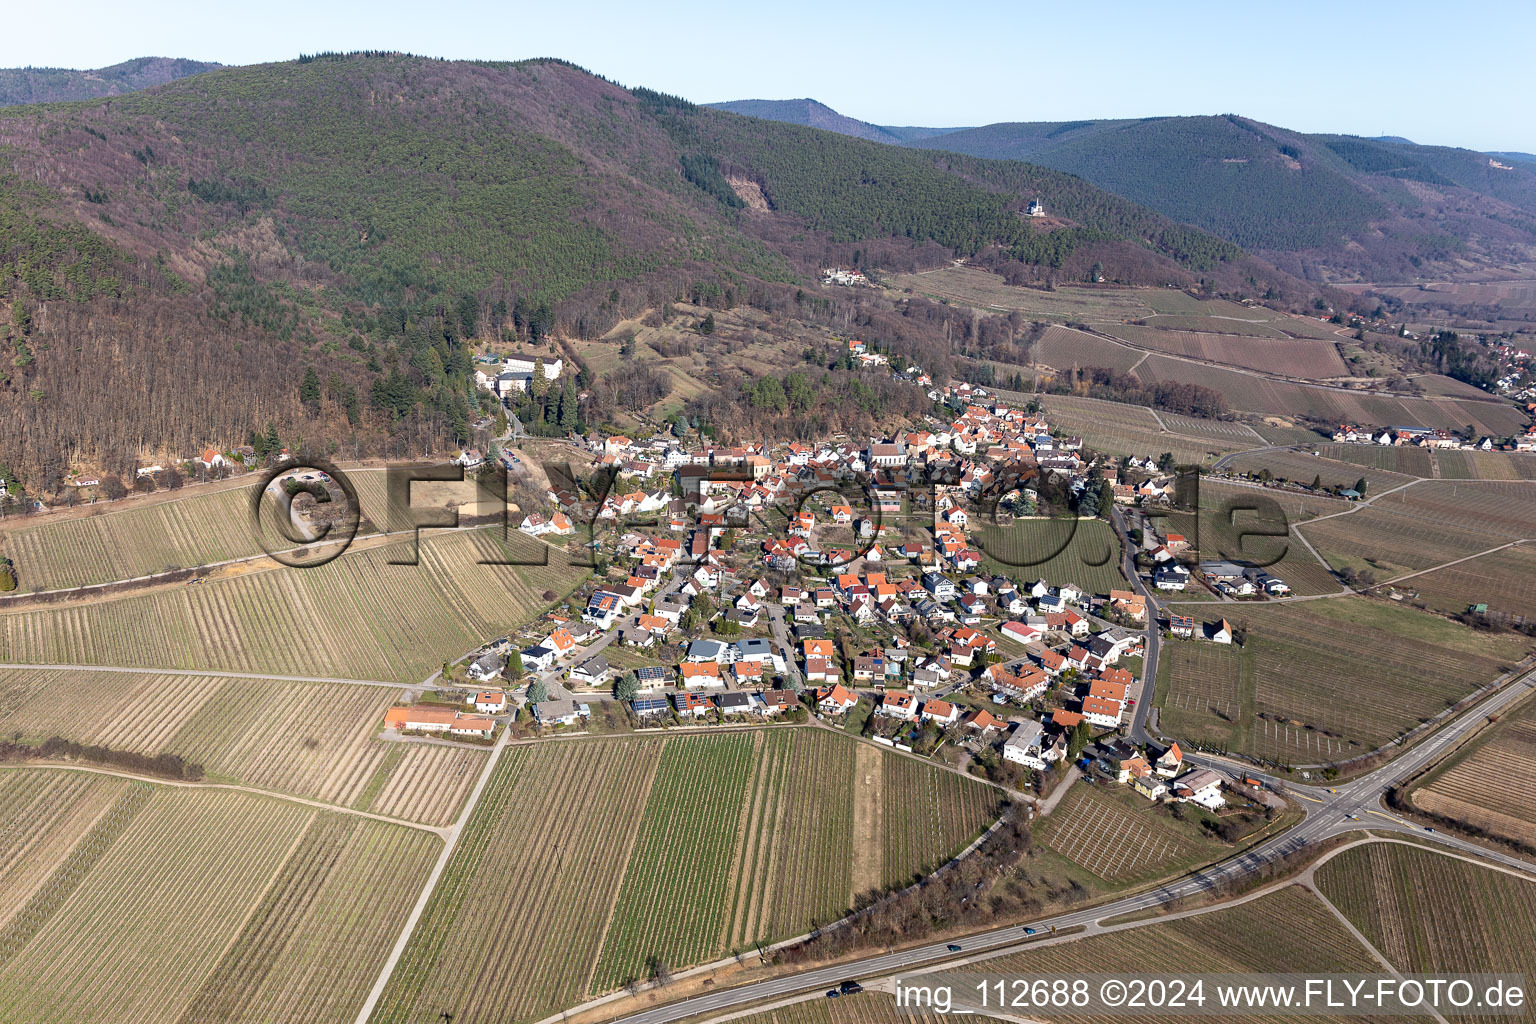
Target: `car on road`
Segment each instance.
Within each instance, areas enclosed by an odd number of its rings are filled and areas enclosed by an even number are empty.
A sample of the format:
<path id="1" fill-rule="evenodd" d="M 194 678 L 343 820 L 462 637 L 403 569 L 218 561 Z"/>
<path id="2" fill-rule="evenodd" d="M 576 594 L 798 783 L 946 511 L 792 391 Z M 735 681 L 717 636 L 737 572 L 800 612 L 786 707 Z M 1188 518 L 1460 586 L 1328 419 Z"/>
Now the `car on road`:
<path id="1" fill-rule="evenodd" d="M 1025 927 L 1023 932 L 1027 935 L 1032 935 L 1036 934 L 1036 929 L 1029 927 Z"/>
<path id="2" fill-rule="evenodd" d="M 953 952 L 957 952 L 962 951 L 962 945 L 951 943 L 947 945 L 948 951 Z"/>
<path id="3" fill-rule="evenodd" d="M 1435 832 L 1435 828 L 1428 826 L 1425 827 L 1426 832 L 1430 832 L 1431 833 Z"/>

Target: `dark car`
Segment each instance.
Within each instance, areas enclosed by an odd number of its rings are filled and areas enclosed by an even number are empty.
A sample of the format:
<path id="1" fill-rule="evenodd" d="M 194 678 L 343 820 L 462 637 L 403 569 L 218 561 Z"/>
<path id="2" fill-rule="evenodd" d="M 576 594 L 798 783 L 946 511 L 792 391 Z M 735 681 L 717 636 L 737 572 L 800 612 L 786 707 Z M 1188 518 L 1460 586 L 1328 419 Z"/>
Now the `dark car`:
<path id="1" fill-rule="evenodd" d="M 825 996 L 828 998 L 837 998 L 841 995 L 840 991 L 836 989 L 826 991 Z"/>
<path id="2" fill-rule="evenodd" d="M 958 952 L 962 950 L 962 945 L 952 943 L 947 946 L 948 951 L 953 952 Z"/>
<path id="3" fill-rule="evenodd" d="M 862 985 L 858 981 L 849 980 L 841 983 L 838 991 L 843 994 L 857 994 L 863 991 Z"/>

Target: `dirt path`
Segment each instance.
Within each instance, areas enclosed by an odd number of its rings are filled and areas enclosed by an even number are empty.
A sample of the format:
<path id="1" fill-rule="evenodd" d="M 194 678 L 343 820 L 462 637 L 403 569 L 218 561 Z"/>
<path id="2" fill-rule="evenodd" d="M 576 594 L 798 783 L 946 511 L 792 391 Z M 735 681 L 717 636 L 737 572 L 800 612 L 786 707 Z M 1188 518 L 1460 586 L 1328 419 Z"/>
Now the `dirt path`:
<path id="1" fill-rule="evenodd" d="M 1065 778 L 1052 792 L 1047 799 L 1036 807 L 1036 817 L 1048 815 L 1059 805 L 1067 792 L 1076 782 L 1081 774 L 1077 771 L 1069 769 Z"/>
<path id="2" fill-rule="evenodd" d="M 167 668 L 60 664 L 0 663 L 0 670 L 24 670 L 126 673 L 149 675 L 164 675 L 251 679 L 275 681 L 378 686 L 403 691 L 410 688 L 407 684 L 377 680 L 248 673 Z"/>
<path id="3" fill-rule="evenodd" d="M 1325 896 L 1312 879 L 1312 873 L 1309 873 L 1308 881 L 1301 883 L 1336 919 L 1343 928 L 1389 973 L 1401 983 L 1403 976 L 1393 963 L 1345 916 L 1334 903 Z M 1426 1006 L 1425 1010 L 1440 1024 L 1449 1024 L 1445 1017 L 1433 1008 Z"/>
<path id="4" fill-rule="evenodd" d="M 175 788 L 228 790 L 292 803 L 315 809 L 356 816 L 445 836 L 447 830 L 429 825 L 294 795 L 233 783 L 200 782 L 169 779 L 137 774 L 110 768 L 40 759 L 16 762 L 0 766 L 0 772 L 22 768 L 83 772 L 104 775 Z"/>
<path id="5" fill-rule="evenodd" d="M 881 887 L 884 877 L 884 853 L 883 834 L 884 816 L 882 755 L 879 750 L 869 744 L 858 744 L 855 757 L 854 790 L 852 888 L 854 896 Z"/>
<path id="6" fill-rule="evenodd" d="M 425 881 L 410 914 L 404 923 L 388 958 L 381 967 L 375 982 L 355 1019 L 356 1024 L 367 1024 L 422 915 L 448 864 L 467 823 L 470 819 L 496 767 L 510 731 L 504 730 L 454 824 L 438 832 L 446 837 L 441 852 L 429 876 Z"/>

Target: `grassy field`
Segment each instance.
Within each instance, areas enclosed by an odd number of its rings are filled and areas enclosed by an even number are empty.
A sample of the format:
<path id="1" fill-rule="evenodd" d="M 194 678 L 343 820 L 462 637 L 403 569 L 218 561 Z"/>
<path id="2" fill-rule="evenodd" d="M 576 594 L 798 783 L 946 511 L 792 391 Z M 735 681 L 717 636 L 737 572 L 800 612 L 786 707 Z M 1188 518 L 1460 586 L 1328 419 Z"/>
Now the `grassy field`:
<path id="1" fill-rule="evenodd" d="M 1498 551 L 1414 577 L 1402 584 L 1416 599 L 1431 608 L 1449 614 L 1459 614 L 1478 604 L 1486 604 L 1492 613 L 1536 619 L 1536 546 L 1527 545 Z"/>
<path id="2" fill-rule="evenodd" d="M 1472 830 L 1515 841 L 1536 849 L 1536 793 L 1526 786 L 1515 784 L 1495 784 L 1493 780 L 1512 780 L 1524 777 L 1525 772 L 1536 769 L 1536 706 L 1527 701 L 1425 777 L 1409 794 L 1413 804 L 1431 813 L 1467 824 Z"/>
<path id="3" fill-rule="evenodd" d="M 1266 418 L 1254 417 L 1251 421 L 1254 430 L 1264 438 L 1267 443 L 1281 445 L 1318 443 L 1326 439 L 1316 430 L 1284 417 L 1271 416 Z"/>
<path id="4" fill-rule="evenodd" d="M 1305 764 L 1332 762 L 1368 752 L 1438 712 L 1520 660 L 1529 646 L 1523 637 L 1486 635 L 1434 616 L 1385 601 L 1350 597 L 1284 605 L 1248 605 L 1223 610 L 1231 622 L 1248 633 L 1240 652 L 1217 654 L 1205 650 L 1205 641 L 1174 640 L 1165 648 L 1166 667 L 1160 667 L 1158 700 L 1171 716 L 1166 727 L 1196 741 L 1284 763 Z"/>
<path id="5" fill-rule="evenodd" d="M 1508 874 L 1441 855 L 1427 849 L 1399 844 L 1376 844 L 1343 852 L 1317 871 L 1319 887 L 1397 969 L 1406 973 L 1536 973 L 1536 884 Z"/>
<path id="6" fill-rule="evenodd" d="M 132 805 L 150 792 L 148 785 L 134 785 L 125 779 L 78 772 L 9 769 L 0 778 L 0 942 L 18 934 L 9 924 L 35 894 L 53 878 L 61 865 L 70 859 L 71 851 L 95 830 L 126 814 Z M 14 950 L 15 940 L 8 946 L 0 946 L 0 965 Z M 135 791 L 131 799 L 123 800 L 130 787 Z M 97 832 L 98 841 L 107 833 Z"/>
<path id="7" fill-rule="evenodd" d="M 580 582 L 586 570 L 571 571 L 563 554 L 516 534 L 510 544 L 518 555 L 537 557 L 548 552 L 548 566 L 479 565 L 481 559 L 507 557 L 496 530 L 423 535 L 418 566 L 388 564 L 410 552 L 404 542 L 350 552 L 317 569 L 277 568 L 195 586 L 174 586 L 144 594 L 60 607 L 43 607 L 0 614 L 0 660 L 23 663 L 93 664 L 419 682 L 447 661 L 529 619 L 547 603 L 543 593 L 565 594 Z"/>
<path id="8" fill-rule="evenodd" d="M 1218 480 L 1202 479 L 1200 484 L 1201 506 L 1219 509 L 1233 502 L 1241 503 L 1256 497 L 1262 497 L 1277 504 L 1292 522 L 1302 522 L 1354 508 L 1351 502 L 1323 493 L 1274 487 L 1258 488 L 1250 484 L 1229 483 Z"/>
<path id="9" fill-rule="evenodd" d="M 1123 589 L 1127 584 L 1120 570 L 1120 548 L 1118 540 L 1109 524 L 1101 520 L 1019 519 L 1006 526 L 985 523 L 972 532 L 983 553 L 983 568 L 1027 582 L 1042 578 L 1052 585 L 1071 583 L 1084 587 L 1089 593 L 1106 594 L 1112 589 Z"/>
<path id="10" fill-rule="evenodd" d="M 1322 379 L 1348 376 L 1348 369 L 1339 354 L 1337 346 L 1329 341 L 1292 339 L 1267 326 L 1256 328 L 1265 332 L 1257 336 L 1231 327 L 1227 321 L 1211 321 L 1217 333 L 1172 328 L 1167 322 L 1175 318 L 1160 317 L 1147 321 L 1147 326 L 1129 324 L 1100 326 L 1103 332 L 1144 349 L 1292 377 Z"/>
<path id="11" fill-rule="evenodd" d="M 1172 641 L 1163 646 L 1157 682 L 1160 727 L 1169 735 L 1223 749 L 1241 749 L 1252 721 L 1252 659 L 1245 659 L 1243 651 L 1233 646 L 1189 641 Z"/>
<path id="12" fill-rule="evenodd" d="M 355 1012 L 401 926 L 412 895 L 420 889 L 439 840 L 426 833 L 232 792 L 183 790 L 109 780 L 117 796 L 75 842 L 27 852 L 23 857 L 48 855 L 38 883 L 0 929 L 0 1019 L 30 1021 L 340 1021 Z M 22 787 L 39 785 L 28 778 L 66 774 L 54 771 L 5 769 L 7 781 L 20 775 Z M 60 802 L 55 817 L 68 823 L 73 804 Z"/>
<path id="13" fill-rule="evenodd" d="M 5 533 L 0 551 L 15 561 L 24 591 L 66 588 L 131 579 L 150 574 L 257 556 L 263 553 L 248 513 L 255 476 L 245 483 L 211 490 L 195 486 L 167 500 L 132 499 L 119 503 L 103 503 L 77 514 L 51 515 Z M 412 504 L 423 510 L 465 503 L 464 515 L 491 514 L 497 510 L 473 481 L 418 483 L 412 489 Z M 356 489 L 364 520 L 359 534 L 389 529 L 385 471 L 375 469 L 353 469 L 346 474 Z"/>
<path id="14" fill-rule="evenodd" d="M 956 852 L 988 825 L 995 808 L 994 790 L 913 760 L 915 776 L 884 766 L 900 755 L 874 750 L 843 736 L 800 729 L 780 732 L 593 740 L 507 749 L 374 1017 L 378 1021 L 414 1021 L 446 1009 L 467 1020 L 489 1015 L 508 1022 L 536 1018 L 646 974 L 653 957 L 676 968 L 824 924 L 852 904 L 856 878 L 870 873 L 860 861 L 874 855 L 883 874 L 902 878 Z M 892 847 L 883 837 L 894 832 L 924 834 L 917 847 Z M 851 842 L 874 822 L 873 843 Z M 877 756 L 871 773 L 856 771 L 871 751 Z M 878 775 L 876 785 L 854 785 L 854 776 Z"/>
<path id="15" fill-rule="evenodd" d="M 1449 526 L 1502 539 L 1536 538 L 1536 482 L 1468 481 L 1436 481 L 1426 481 L 1406 490 L 1385 496 L 1373 503 L 1373 508 L 1440 526 Z"/>
<path id="16" fill-rule="evenodd" d="M 1454 559 L 1470 556 L 1503 543 L 1505 538 L 1459 530 L 1452 526 L 1399 515 L 1373 508 L 1363 508 L 1354 513 L 1300 525 L 1299 529 L 1330 564 L 1339 569 L 1369 570 L 1379 582 L 1413 571 L 1427 569 Z M 1410 579 L 1404 585 L 1411 590 L 1419 584 Z"/>
<path id="17" fill-rule="evenodd" d="M 452 821 L 487 754 L 482 750 L 387 743 L 375 737 L 384 713 L 399 693 L 380 687 L 207 676 L 20 670 L 0 670 L 0 732 L 34 742 L 56 735 L 86 743 L 145 754 L 174 753 L 205 767 L 208 777 L 435 824 Z"/>

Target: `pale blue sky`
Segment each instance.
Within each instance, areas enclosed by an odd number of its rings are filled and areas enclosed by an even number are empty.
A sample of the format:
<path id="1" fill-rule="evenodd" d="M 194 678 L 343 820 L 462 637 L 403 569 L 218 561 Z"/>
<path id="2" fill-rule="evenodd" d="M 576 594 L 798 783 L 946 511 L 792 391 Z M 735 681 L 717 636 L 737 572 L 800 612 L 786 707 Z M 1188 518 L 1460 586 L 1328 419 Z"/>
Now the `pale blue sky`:
<path id="1" fill-rule="evenodd" d="M 238 64 L 291 58 L 300 52 L 380 48 L 459 58 L 563 57 L 626 84 L 643 84 L 701 101 L 812 96 L 851 116 L 878 123 L 932 125 L 1234 112 L 1299 130 L 1402 135 L 1420 142 L 1536 152 L 1536 58 L 1536 2 L 1473 0 L 1451 5 L 1413 0 L 1155 3 L 1139 0 L 1088 3 L 773 3 L 497 3 L 490 0 L 327 2 L 275 0 L 244 4 L 203 0 L 72 0 L 64 4 L 19 0 L 6 15 L 0 65 L 97 67 L 140 55 L 180 56 Z"/>

